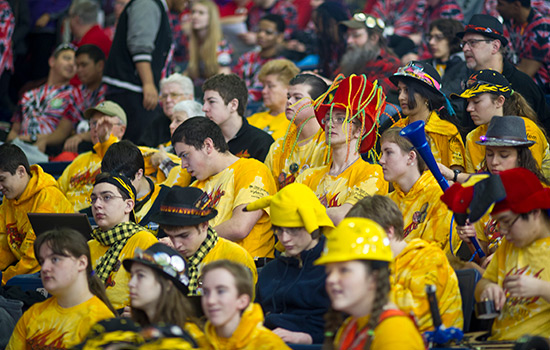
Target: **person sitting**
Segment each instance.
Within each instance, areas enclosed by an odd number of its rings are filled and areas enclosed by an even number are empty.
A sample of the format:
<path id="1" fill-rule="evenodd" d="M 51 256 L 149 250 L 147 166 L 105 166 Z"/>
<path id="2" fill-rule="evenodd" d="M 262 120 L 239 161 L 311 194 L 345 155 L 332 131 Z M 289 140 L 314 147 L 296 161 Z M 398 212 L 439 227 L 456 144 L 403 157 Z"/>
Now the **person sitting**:
<path id="1" fill-rule="evenodd" d="M 339 24 L 347 28 L 346 34 L 347 42 L 346 50 L 341 59 L 338 71 L 346 76 L 353 74 L 365 74 L 371 82 L 377 80 L 380 85 L 387 96 L 396 89 L 389 79 L 392 74 L 396 72 L 400 65 L 400 60 L 395 55 L 388 51 L 386 40 L 383 35 L 385 27 L 384 21 L 380 18 L 362 13 L 355 13 L 350 20 L 343 21 Z"/>
<path id="2" fill-rule="evenodd" d="M 379 162 L 382 167 L 385 179 L 393 184 L 394 191 L 387 195 L 396 203 L 403 215 L 405 224 L 403 234 L 403 238 L 407 243 L 418 237 L 429 242 L 435 242 L 437 246 L 446 252 L 450 252 L 449 234 L 451 227 L 452 213 L 440 199 L 443 192 L 437 181 L 427 169 L 424 161 L 410 141 L 400 135 L 401 128 L 390 128 L 383 133 L 381 139 L 381 157 Z M 452 245 L 454 253 L 459 247 L 460 240 L 454 231 Z"/>
<path id="3" fill-rule="evenodd" d="M 361 217 L 370 219 L 382 226 L 388 236 L 394 259 L 390 264 L 390 279 L 392 286 L 391 298 L 401 310 L 408 314 L 414 313 L 418 328 L 421 333 L 434 330 L 430 308 L 426 294 L 425 285 L 436 285 L 436 296 L 442 323 L 446 328 L 454 327 L 459 329 L 463 328 L 462 300 L 457 277 L 444 252 L 436 246 L 418 238 L 406 242 L 403 235 L 404 229 L 403 215 L 395 203 L 386 196 L 374 195 L 362 199 L 348 212 L 347 217 Z"/>
<path id="4" fill-rule="evenodd" d="M 262 86 L 258 78 L 258 74 L 262 66 L 271 59 L 280 58 L 280 52 L 282 49 L 282 44 L 284 39 L 285 23 L 282 17 L 276 14 L 268 14 L 261 18 L 257 31 L 258 43 L 259 49 L 247 52 L 238 59 L 237 63 L 233 69 L 233 73 L 237 74 L 245 83 L 248 90 L 248 98 L 250 102 L 259 102 L 262 98 Z"/>
<path id="5" fill-rule="evenodd" d="M 332 160 L 328 165 L 307 170 L 297 177 L 296 182 L 303 183 L 312 189 L 320 200 L 327 208 L 327 213 L 335 224 L 339 223 L 354 204 L 360 199 L 367 195 L 380 194 L 386 194 L 388 190 L 388 184 L 383 178 L 382 169 L 379 165 L 369 164 L 361 158 L 361 153 L 365 153 L 371 150 L 375 143 L 376 135 L 376 121 L 385 105 L 385 97 L 380 87 L 369 82 L 365 76 L 353 76 L 341 80 L 331 102 L 327 104 L 321 104 L 316 111 L 316 118 L 325 131 L 327 145 L 330 149 Z M 362 94 L 350 94 L 355 91 L 362 91 Z"/>
<path id="6" fill-rule="evenodd" d="M 326 215 L 326 209 L 319 201 L 311 189 L 302 184 L 294 183 L 285 187 L 271 197 L 266 197 L 248 205 L 246 210 L 253 210 L 269 207 L 272 226 L 279 241 L 275 259 L 264 266 L 259 275 L 255 301 L 261 305 L 265 315 L 264 325 L 282 338 L 286 343 L 303 344 L 322 344 L 324 337 L 324 315 L 328 310 L 330 302 L 324 286 L 326 276 L 323 267 L 313 265 L 314 261 L 320 257 L 326 239 L 322 234 L 323 228 L 333 228 L 332 220 Z M 303 291 L 308 291 L 306 296 Z"/>
<path id="7" fill-rule="evenodd" d="M 467 173 L 475 173 L 482 170 L 482 164 L 485 157 L 485 148 L 476 142 L 487 133 L 489 123 L 494 116 L 502 116 L 506 115 L 521 116 L 524 121 L 528 139 L 535 142 L 530 148 L 537 163 L 543 170 L 546 175 L 550 175 L 550 150 L 545 133 L 538 125 L 537 115 L 524 98 L 518 91 L 513 90 L 511 85 L 505 77 L 496 71 L 485 69 L 473 73 L 468 79 L 466 89 L 459 94 L 454 94 L 450 97 L 465 99 L 467 103 L 466 111 L 470 113 L 473 122 L 477 127 L 466 136 L 465 169 Z M 450 171 L 443 171 L 446 178 L 451 176 Z M 462 175 L 459 180 L 465 180 L 469 175 Z"/>
<path id="8" fill-rule="evenodd" d="M 183 258 L 178 252 L 162 243 L 157 243 L 144 250 L 137 247 L 133 258 L 123 259 L 123 267 L 129 273 L 131 277 L 128 283 L 128 287 L 130 294 L 130 307 L 132 319 L 144 327 L 161 324 L 178 326 L 189 334 L 195 342 L 203 339 L 203 335 L 198 325 L 198 320 L 193 306 L 187 298 L 189 280 L 187 276 L 187 265 Z"/>
<path id="9" fill-rule="evenodd" d="M 136 221 L 139 225 L 153 229 L 157 226 L 152 224 L 151 216 L 160 210 L 161 203 L 170 188 L 159 184 L 155 184 L 150 178 L 145 175 L 145 165 L 144 158 L 139 148 L 130 141 L 126 140 L 122 140 L 111 145 L 105 154 L 101 162 L 101 171 L 113 174 L 121 174 L 130 179 L 136 191 L 136 195 L 134 207 L 134 212 Z"/>
<path id="10" fill-rule="evenodd" d="M 27 158 L 23 152 L 18 146 L 11 144 L 1 144 L 0 149 L 0 192 L 3 196 L 3 200 L 0 206 L 0 269 L 2 276 L 2 285 L 16 275 L 36 273 L 40 268 L 33 251 L 33 244 L 36 238 L 35 234 L 26 214 L 30 212 L 41 213 L 74 213 L 73 207 L 63 194 L 57 187 L 55 180 L 52 176 L 44 172 L 39 165 L 29 166 Z"/>
<path id="11" fill-rule="evenodd" d="M 495 309 L 501 312 L 493 322 L 490 340 L 514 340 L 525 334 L 538 335 L 548 338 L 550 334 L 550 326 L 547 321 L 550 316 L 550 272 L 547 268 L 548 264 L 548 246 L 550 242 L 550 219 L 547 212 L 550 207 L 550 189 L 543 187 L 536 175 L 523 168 L 516 168 L 498 173 L 507 197 L 494 205 L 490 215 L 498 222 L 501 232 L 505 238 L 489 264 L 481 280 L 477 283 L 475 291 L 476 300 L 481 301 L 488 300 L 494 302 Z"/>
<path id="12" fill-rule="evenodd" d="M 424 342 L 413 320 L 402 311 L 389 299 L 391 289 L 389 264 L 393 261 L 393 256 L 388 238 L 383 228 L 374 221 L 363 218 L 345 218 L 327 237 L 325 248 L 320 258 L 315 261 L 315 265 L 325 265 L 326 275 L 326 288 L 330 298 L 332 309 L 326 317 L 326 334 L 325 343 L 328 348 L 341 349 L 370 349 L 374 350 L 393 349 L 425 349 Z M 340 312 L 350 316 L 342 323 Z"/>
<path id="13" fill-rule="evenodd" d="M 306 169 L 325 165 L 327 157 L 327 146 L 324 131 L 315 118 L 315 111 L 313 104 L 328 88 L 327 84 L 320 78 L 312 74 L 300 74 L 291 79 L 289 84 L 285 115 L 292 125 L 283 138 L 277 139 L 271 146 L 264 163 L 270 169 L 279 190 L 295 181 L 296 177 Z"/>
<path id="14" fill-rule="evenodd" d="M 162 108 L 162 112 L 152 119 L 146 128 L 143 129 L 142 135 L 137 143 L 139 145 L 144 145 L 150 147 L 159 147 L 170 141 L 170 130 L 169 126 L 172 120 L 173 109 L 177 103 L 189 100 L 194 100 L 195 96 L 193 85 L 191 79 L 178 73 L 173 74 L 160 80 L 160 93 L 159 100 Z"/>
<path id="15" fill-rule="evenodd" d="M 403 128 L 411 123 L 421 120 L 425 122 L 425 131 L 431 150 L 436 161 L 454 170 L 464 171 L 464 144 L 457 128 L 453 122 L 452 112 L 449 108 L 450 104 L 441 89 L 441 79 L 434 67 L 427 63 L 413 61 L 401 68 L 389 79 L 398 87 L 399 102 L 402 112 L 407 117 L 398 121 L 392 126 Z"/>
<path id="16" fill-rule="evenodd" d="M 248 117 L 248 122 L 252 125 L 268 133 L 276 140 L 285 136 L 290 122 L 285 116 L 285 112 L 289 82 L 300 70 L 295 64 L 286 59 L 276 59 L 270 61 L 263 65 L 258 74 L 258 78 L 263 85 L 262 94 L 263 103 L 268 110 L 256 113 Z"/>
<path id="17" fill-rule="evenodd" d="M 75 87 L 69 85 L 69 81 L 76 74 L 75 57 L 76 48 L 72 45 L 62 44 L 55 49 L 48 61 L 50 68 L 46 83 L 37 88 L 24 93 L 12 118 L 12 126 L 7 138 L 7 143 L 17 138 L 25 142 L 29 142 L 36 146 L 41 152 L 45 152 L 48 146 L 53 147 L 46 152 L 51 155 L 58 154 L 63 144 L 72 132 L 75 125 L 81 118 L 80 106 L 76 105 L 73 98 L 76 94 Z"/>
<path id="18" fill-rule="evenodd" d="M 31 348 L 71 348 L 80 343 L 93 325 L 98 321 L 114 317 L 116 313 L 106 296 L 103 284 L 93 272 L 89 248 L 85 238 L 80 232 L 70 229 L 57 229 L 45 232 L 38 237 L 34 243 L 34 253 L 40 263 L 42 284 L 46 290 L 52 297 L 42 302 L 34 304 L 23 315 L 18 322 L 6 349 L 12 350 Z"/>
<path id="19" fill-rule="evenodd" d="M 258 268 L 264 265 L 267 258 L 273 258 L 274 239 L 270 227 L 269 217 L 267 211 L 259 210 L 248 212 L 243 211 L 247 204 L 253 201 L 272 194 L 276 193 L 276 186 L 266 166 L 255 159 L 238 158 L 230 152 L 220 127 L 215 123 L 207 118 L 191 118 L 180 125 L 173 134 L 172 141 L 177 154 L 182 160 L 181 166 L 186 169 L 197 180 L 190 185 L 205 191 L 214 202 L 213 206 L 218 211 L 218 215 L 211 220 L 210 224 L 220 236 L 233 241 L 244 247 L 257 262 Z"/>
<path id="20" fill-rule="evenodd" d="M 161 242 L 170 245 L 182 255 L 186 262 L 186 273 L 189 280 L 188 287 L 188 295 L 200 295 L 202 291 L 200 285 L 200 278 L 202 267 L 212 261 L 225 259 L 237 262 L 249 268 L 252 274 L 254 283 L 257 283 L 257 271 L 252 256 L 241 246 L 231 241 L 219 236 L 217 232 L 209 225 L 209 221 L 217 215 L 217 210 L 212 207 L 213 203 L 202 190 L 194 187 L 184 187 L 174 186 L 168 192 L 166 196 L 162 201 L 159 211 L 152 216 L 152 220 L 159 224 L 159 235 L 163 233 L 168 237 L 161 239 Z"/>
<path id="21" fill-rule="evenodd" d="M 235 350 L 239 349 L 246 350 L 260 349 L 271 350 L 286 350 L 290 349 L 279 336 L 263 326 L 263 315 L 260 305 L 252 303 L 254 288 L 250 271 L 244 266 L 234 262 L 225 260 L 219 260 L 210 263 L 203 268 L 202 276 L 203 280 L 203 294 L 201 298 L 202 308 L 207 319 L 205 327 L 205 337 L 207 344 L 204 350 L 222 349 Z"/>
<path id="22" fill-rule="evenodd" d="M 128 282 L 131 276 L 121 268 L 121 263 L 124 259 L 133 257 L 136 248 L 146 249 L 158 241 L 156 237 L 149 231 L 135 223 L 135 217 L 133 211 L 135 203 L 135 190 L 130 180 L 121 175 L 102 173 L 97 176 L 90 199 L 93 217 L 98 227 L 92 231 L 92 239 L 88 242 L 90 249 L 93 266 L 96 274 L 105 285 L 107 295 L 116 310 L 120 310 L 129 304 Z"/>
<path id="23" fill-rule="evenodd" d="M 204 99 L 203 110 L 207 118 L 215 122 L 221 129 L 230 152 L 238 157 L 253 158 L 263 162 L 274 139 L 268 133 L 250 125 L 244 115 L 247 103 L 247 89 L 244 81 L 234 74 L 219 74 L 208 79 L 202 87 L 204 94 Z"/>

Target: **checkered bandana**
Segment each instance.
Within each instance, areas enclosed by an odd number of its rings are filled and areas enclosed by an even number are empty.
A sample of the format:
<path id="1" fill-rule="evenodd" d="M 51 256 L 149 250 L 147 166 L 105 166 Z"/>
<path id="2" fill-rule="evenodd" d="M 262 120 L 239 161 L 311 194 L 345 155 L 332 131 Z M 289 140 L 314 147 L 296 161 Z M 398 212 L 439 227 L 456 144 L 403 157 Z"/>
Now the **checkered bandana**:
<path id="1" fill-rule="evenodd" d="M 219 238 L 215 230 L 210 227 L 208 227 L 207 237 L 201 245 L 195 254 L 188 258 L 188 271 L 187 271 L 190 283 L 188 287 L 189 291 L 189 296 L 199 295 L 199 265 L 205 257 L 217 243 Z"/>
<path id="2" fill-rule="evenodd" d="M 92 232 L 92 237 L 102 244 L 109 247 L 105 254 L 100 258 L 95 270 L 96 274 L 105 284 L 109 277 L 109 276 L 119 261 L 119 255 L 129 238 L 138 232 L 144 230 L 144 228 L 133 222 L 125 222 L 119 224 L 107 231 L 103 231 L 98 228 Z"/>

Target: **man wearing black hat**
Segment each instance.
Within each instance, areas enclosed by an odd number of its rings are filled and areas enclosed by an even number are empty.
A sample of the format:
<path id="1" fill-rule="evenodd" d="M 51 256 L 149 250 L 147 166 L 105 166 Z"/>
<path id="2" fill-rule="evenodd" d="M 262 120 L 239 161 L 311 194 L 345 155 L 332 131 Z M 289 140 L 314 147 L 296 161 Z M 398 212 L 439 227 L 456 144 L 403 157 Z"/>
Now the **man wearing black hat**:
<path id="1" fill-rule="evenodd" d="M 93 216 L 98 226 L 92 233 L 93 239 L 88 242 L 90 249 L 92 263 L 95 272 L 105 285 L 108 298 L 117 310 L 129 305 L 129 296 L 128 283 L 130 279 L 130 274 L 121 268 L 121 262 L 126 258 L 133 258 L 136 248 L 146 249 L 158 242 L 155 236 L 143 227 L 135 223 L 134 207 L 135 203 L 135 190 L 129 179 L 122 175 L 114 175 L 107 173 L 102 173 L 97 176 L 90 199 Z"/>
<path id="2" fill-rule="evenodd" d="M 472 70 L 492 69 L 502 73 L 511 84 L 513 89 L 521 93 L 537 113 L 546 130 L 550 130 L 550 116 L 548 108 L 546 104 L 543 92 L 539 86 L 529 76 L 515 68 L 503 55 L 505 48 L 508 44 L 508 40 L 503 35 L 503 25 L 494 17 L 487 15 L 478 14 L 473 16 L 469 23 L 465 28 L 465 31 L 457 34 L 462 40 L 461 44 L 464 54 L 467 67 Z M 469 117 L 463 121 L 463 125 L 473 130 L 473 124 Z M 469 76 L 472 71 L 468 72 Z"/>
<path id="3" fill-rule="evenodd" d="M 173 186 L 161 203 L 160 211 L 153 215 L 152 220 L 158 223 L 162 231 L 168 236 L 169 240 L 160 240 L 172 246 L 187 260 L 189 283 L 189 295 L 201 295 L 198 280 L 202 267 L 210 262 L 223 259 L 234 261 L 250 268 L 255 284 L 257 280 L 256 267 L 251 255 L 243 248 L 237 244 L 219 236 L 213 228 L 209 226 L 208 221 L 217 215 L 217 210 L 213 208 L 213 202 L 207 194 L 198 188 Z"/>

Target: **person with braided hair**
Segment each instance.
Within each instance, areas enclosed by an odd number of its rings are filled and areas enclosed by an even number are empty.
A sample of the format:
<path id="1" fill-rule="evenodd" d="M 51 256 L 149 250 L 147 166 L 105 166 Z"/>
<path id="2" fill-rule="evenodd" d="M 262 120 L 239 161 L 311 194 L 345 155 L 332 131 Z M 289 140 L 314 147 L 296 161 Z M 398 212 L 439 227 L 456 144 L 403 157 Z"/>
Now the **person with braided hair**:
<path id="1" fill-rule="evenodd" d="M 319 105 L 316 109 L 316 119 L 325 131 L 326 143 L 329 149 L 326 160 L 328 164 L 320 167 L 307 170 L 297 177 L 296 182 L 305 184 L 312 189 L 320 200 L 327 208 L 327 213 L 334 223 L 338 224 L 354 204 L 359 200 L 368 195 L 378 194 L 385 195 L 388 191 L 388 184 L 383 178 L 382 169 L 379 165 L 366 162 L 360 156 L 364 153 L 374 154 L 373 147 L 376 142 L 379 115 L 383 112 L 385 105 L 385 97 L 381 87 L 368 81 L 365 75 L 358 76 L 353 75 L 349 77 L 336 79 L 332 86 L 322 95 L 322 99 L 334 91 L 334 97 L 328 103 Z"/>
<path id="2" fill-rule="evenodd" d="M 368 349 L 375 350 L 398 349 L 420 350 L 425 348 L 422 338 L 412 319 L 389 300 L 390 286 L 390 277 L 389 263 L 394 259 L 389 240 L 383 228 L 374 221 L 364 218 L 345 218 L 327 237 L 324 252 L 315 264 L 324 265 L 327 273 L 326 288 L 331 300 L 332 309 L 326 317 L 325 345 L 327 349 L 347 349 L 351 350 Z M 335 327 L 341 312 L 350 315 L 339 327 Z"/>
<path id="3" fill-rule="evenodd" d="M 7 346 L 8 350 L 44 348 L 68 349 L 80 343 L 91 328 L 96 322 L 114 317 L 115 312 L 105 293 L 104 285 L 93 272 L 89 248 L 83 235 L 73 229 L 58 229 L 45 232 L 37 237 L 34 243 L 34 253 L 41 267 L 41 277 L 44 287 L 53 297 L 33 305 L 19 320 Z"/>
<path id="4" fill-rule="evenodd" d="M 98 227 L 92 231 L 92 239 L 89 243 L 92 264 L 97 275 L 105 285 L 107 295 L 115 308 L 119 310 L 129 305 L 129 298 L 128 283 L 130 279 L 130 274 L 122 268 L 122 260 L 133 257 L 136 248 L 146 249 L 158 241 L 156 237 L 149 231 L 135 222 L 134 210 L 136 191 L 129 179 L 122 175 L 106 173 L 102 173 L 97 176 L 90 199 L 94 219 Z"/>
<path id="5" fill-rule="evenodd" d="M 288 90 L 285 114 L 286 118 L 291 122 L 285 133 L 284 137 L 278 139 L 272 144 L 264 162 L 273 175 L 278 190 L 295 181 L 296 177 L 305 170 L 310 168 L 325 165 L 327 156 L 327 148 L 324 131 L 315 118 L 315 110 L 313 104 L 321 95 L 325 93 L 328 87 L 324 80 L 314 74 L 299 74 L 290 80 Z"/>

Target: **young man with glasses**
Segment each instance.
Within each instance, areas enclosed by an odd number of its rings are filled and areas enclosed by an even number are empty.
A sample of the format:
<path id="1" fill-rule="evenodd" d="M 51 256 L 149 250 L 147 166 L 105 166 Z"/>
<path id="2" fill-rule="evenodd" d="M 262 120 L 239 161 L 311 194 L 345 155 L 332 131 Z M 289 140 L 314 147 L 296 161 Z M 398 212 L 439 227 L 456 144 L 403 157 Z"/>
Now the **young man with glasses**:
<path id="1" fill-rule="evenodd" d="M 548 212 L 550 208 L 550 189 L 544 187 L 533 173 L 523 168 L 516 168 L 499 173 L 499 176 L 506 193 L 506 198 L 496 203 L 490 215 L 498 222 L 501 232 L 505 238 L 493 257 L 481 279 L 476 286 L 475 295 L 478 301 L 492 300 L 499 314 L 492 325 L 491 340 L 514 340 L 525 334 L 536 335 L 546 337 L 550 337 L 550 325 L 547 321 L 550 317 L 550 274 L 548 257 L 550 242 L 550 218 Z"/>
<path id="2" fill-rule="evenodd" d="M 122 260 L 129 258 L 133 258 L 136 248 L 143 250 L 158 242 L 155 236 L 149 231 L 135 222 L 134 208 L 136 200 L 135 188 L 125 176 L 106 173 L 102 173 L 97 176 L 92 193 L 89 197 L 89 201 L 97 228 L 92 231 L 92 239 L 88 243 L 90 250 L 92 263 L 95 273 L 105 285 L 107 296 L 116 310 L 120 310 L 129 305 L 129 296 L 128 283 L 131 275 L 122 266 Z"/>
<path id="3" fill-rule="evenodd" d="M 346 36 L 347 38 L 347 44 L 346 51 L 342 57 L 339 68 L 339 73 L 343 73 L 346 77 L 352 74 L 365 74 L 372 81 L 378 80 L 379 83 L 383 88 L 386 94 L 395 89 L 394 85 L 389 81 L 389 77 L 400 67 L 400 60 L 388 51 L 386 40 L 383 35 L 385 25 L 382 19 L 362 13 L 357 13 L 350 19 L 340 23 L 347 28 Z"/>
<path id="4" fill-rule="evenodd" d="M 332 160 L 328 165 L 306 170 L 296 178 L 296 182 L 305 184 L 312 189 L 320 200 L 327 208 L 327 213 L 335 225 L 340 222 L 355 203 L 367 195 L 379 194 L 384 195 L 388 193 L 388 183 L 384 180 L 381 166 L 370 164 L 361 158 L 361 154 L 370 152 L 375 144 L 377 127 L 375 122 L 385 107 L 385 96 L 378 85 L 374 85 L 368 81 L 365 75 L 357 76 L 353 75 L 340 81 L 335 92 L 334 85 L 324 95 L 334 91 L 334 97 L 329 103 L 318 106 L 316 110 L 316 116 L 319 123 L 325 130 L 326 140 Z"/>
<path id="5" fill-rule="evenodd" d="M 477 70 L 491 69 L 502 73 L 511 84 L 513 89 L 521 93 L 537 113 L 541 122 L 547 130 L 550 130 L 550 116 L 548 107 L 546 103 L 542 89 L 526 74 L 520 71 L 504 57 L 504 51 L 509 42 L 503 35 L 503 25 L 495 17 L 480 14 L 473 16 L 463 32 L 457 34 L 462 40 L 461 46 L 464 53 L 467 67 L 471 70 L 468 75 Z M 469 130 L 473 129 L 473 124 L 469 117 L 463 120 L 464 126 Z M 465 75 L 464 80 L 468 80 Z"/>

